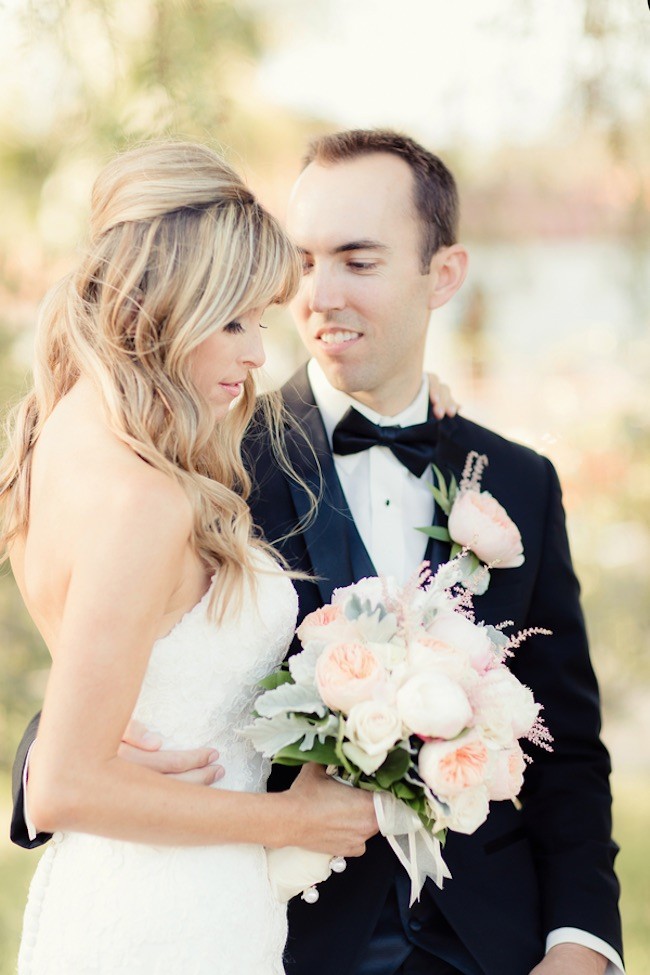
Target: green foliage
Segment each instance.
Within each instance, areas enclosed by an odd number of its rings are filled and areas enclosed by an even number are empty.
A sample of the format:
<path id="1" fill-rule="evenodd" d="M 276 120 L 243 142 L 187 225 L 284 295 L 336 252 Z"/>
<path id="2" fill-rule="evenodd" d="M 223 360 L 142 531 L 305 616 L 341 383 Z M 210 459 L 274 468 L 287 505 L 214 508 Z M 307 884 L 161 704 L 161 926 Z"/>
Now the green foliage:
<path id="1" fill-rule="evenodd" d="M 379 787 L 383 789 L 388 789 L 405 775 L 411 764 L 411 758 L 409 753 L 404 749 L 399 747 L 392 750 L 375 774 L 375 778 Z"/>
<path id="2" fill-rule="evenodd" d="M 273 761 L 277 764 L 286 765 L 301 765 L 309 762 L 313 762 L 323 765 L 340 765 L 334 739 L 326 738 L 324 742 L 316 740 L 311 748 L 305 751 L 301 751 L 299 741 L 287 746 L 277 753 Z"/>
<path id="3" fill-rule="evenodd" d="M 288 683 L 293 683 L 293 679 L 288 669 L 282 668 L 273 672 L 259 682 L 259 686 L 266 690 L 273 690 L 282 685 Z"/>

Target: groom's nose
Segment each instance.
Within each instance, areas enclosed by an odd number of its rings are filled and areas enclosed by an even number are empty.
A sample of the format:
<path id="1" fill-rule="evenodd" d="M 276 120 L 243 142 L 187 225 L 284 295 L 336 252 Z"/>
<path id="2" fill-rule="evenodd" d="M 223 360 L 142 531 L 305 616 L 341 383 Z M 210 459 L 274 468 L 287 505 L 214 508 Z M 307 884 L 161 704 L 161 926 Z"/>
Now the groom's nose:
<path id="1" fill-rule="evenodd" d="M 326 313 L 331 310 L 339 310 L 345 307 L 345 299 L 338 269 L 321 265 L 314 267 L 307 280 L 309 306 L 311 311 L 317 313 Z"/>

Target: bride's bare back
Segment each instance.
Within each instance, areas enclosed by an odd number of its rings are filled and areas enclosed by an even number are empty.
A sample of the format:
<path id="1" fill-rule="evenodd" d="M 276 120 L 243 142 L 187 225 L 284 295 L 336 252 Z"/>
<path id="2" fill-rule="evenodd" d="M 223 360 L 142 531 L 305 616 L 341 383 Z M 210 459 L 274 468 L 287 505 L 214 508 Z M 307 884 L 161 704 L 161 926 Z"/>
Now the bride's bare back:
<path id="1" fill-rule="evenodd" d="M 55 406 L 33 450 L 28 530 L 12 543 L 10 556 L 13 571 L 27 608 L 51 652 L 55 655 L 70 584 L 75 570 L 103 563 L 107 555 L 99 540 L 107 529 L 114 535 L 126 515 L 135 520 L 134 531 L 123 554 L 125 574 L 138 542 L 137 511 L 145 512 L 151 503 L 161 504 L 168 516 L 160 526 L 161 537 L 169 535 L 172 524 L 176 526 L 176 556 L 166 587 L 170 590 L 154 629 L 154 639 L 165 634 L 206 592 L 210 579 L 190 546 L 192 511 L 187 495 L 171 478 L 151 467 L 107 429 L 99 398 L 88 381 L 82 380 Z M 183 524 L 187 528 L 182 546 Z"/>

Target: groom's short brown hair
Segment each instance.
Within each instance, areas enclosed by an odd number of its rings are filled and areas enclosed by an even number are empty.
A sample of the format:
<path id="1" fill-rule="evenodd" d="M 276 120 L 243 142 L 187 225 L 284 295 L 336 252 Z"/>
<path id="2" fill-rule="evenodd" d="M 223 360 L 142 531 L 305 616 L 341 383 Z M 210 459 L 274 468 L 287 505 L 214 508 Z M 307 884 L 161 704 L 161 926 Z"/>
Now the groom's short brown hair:
<path id="1" fill-rule="evenodd" d="M 457 239 L 459 208 L 458 192 L 454 177 L 439 157 L 430 152 L 410 137 L 388 129 L 363 130 L 359 129 L 343 131 L 319 137 L 312 141 L 303 160 L 303 168 L 314 162 L 325 164 L 333 164 L 376 153 L 389 153 L 402 158 L 412 170 L 414 185 L 413 197 L 416 214 L 421 228 L 420 256 L 422 273 L 428 273 L 431 258 L 440 248 L 454 244 Z"/>

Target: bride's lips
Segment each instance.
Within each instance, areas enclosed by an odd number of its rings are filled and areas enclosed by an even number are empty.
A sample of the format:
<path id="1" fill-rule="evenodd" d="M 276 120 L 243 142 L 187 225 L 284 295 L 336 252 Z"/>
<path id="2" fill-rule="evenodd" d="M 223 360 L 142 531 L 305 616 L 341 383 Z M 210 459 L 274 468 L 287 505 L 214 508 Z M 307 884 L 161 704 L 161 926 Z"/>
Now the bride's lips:
<path id="1" fill-rule="evenodd" d="M 238 381 L 229 383 L 223 382 L 219 384 L 221 388 L 229 394 L 232 398 L 236 398 L 240 394 L 243 387 L 244 380 L 240 380 Z"/>
<path id="2" fill-rule="evenodd" d="M 321 329 L 316 333 L 315 338 L 323 350 L 330 355 L 338 355 L 355 345 L 363 338 L 362 334 L 355 330 L 340 326 L 332 326 Z"/>

